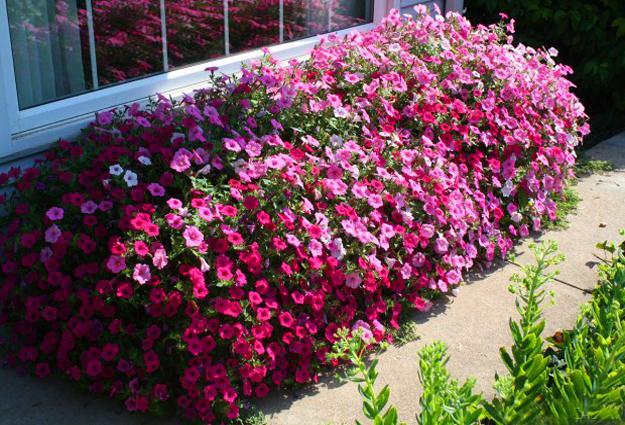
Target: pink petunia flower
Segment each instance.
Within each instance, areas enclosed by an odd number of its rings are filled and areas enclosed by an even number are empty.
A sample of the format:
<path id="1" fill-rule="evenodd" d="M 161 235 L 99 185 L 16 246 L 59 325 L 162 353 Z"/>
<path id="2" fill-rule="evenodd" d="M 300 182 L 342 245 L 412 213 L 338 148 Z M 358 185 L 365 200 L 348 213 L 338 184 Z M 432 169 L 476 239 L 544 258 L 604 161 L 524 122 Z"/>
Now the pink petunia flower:
<path id="1" fill-rule="evenodd" d="M 357 289 L 360 285 L 362 281 L 362 279 L 359 275 L 358 273 L 351 273 L 346 276 L 345 285 L 350 288 L 355 289 Z"/>
<path id="2" fill-rule="evenodd" d="M 84 214 L 92 214 L 97 210 L 98 206 L 99 205 L 92 201 L 87 201 L 81 205 L 81 212 Z"/>
<path id="3" fill-rule="evenodd" d="M 179 148 L 176 152 L 170 163 L 170 167 L 174 170 L 178 172 L 183 172 L 191 167 L 191 161 L 193 154 L 188 150 L 184 148 Z"/>
<path id="4" fill-rule="evenodd" d="M 115 255 L 111 255 L 107 261 L 106 265 L 109 270 L 114 273 L 119 273 L 126 268 L 126 265 L 124 257 L 119 256 Z"/>
<path id="5" fill-rule="evenodd" d="M 135 265 L 133 272 L 133 279 L 142 285 L 148 282 L 151 277 L 151 273 L 149 265 L 140 263 Z"/>
<path id="6" fill-rule="evenodd" d="M 147 188 L 151 195 L 156 197 L 160 197 L 165 195 L 165 191 L 164 187 L 157 183 L 150 183 L 147 187 Z"/>
<path id="7" fill-rule="evenodd" d="M 159 248 L 155 250 L 152 261 L 153 261 L 153 265 L 158 269 L 161 270 L 167 266 L 168 262 L 168 257 L 166 252 L 164 248 Z"/>
<path id="8" fill-rule="evenodd" d="M 240 152 L 241 150 L 241 146 L 236 140 L 228 138 L 224 138 L 223 140 L 224 146 L 227 150 L 234 152 Z"/>
<path id="9" fill-rule="evenodd" d="M 379 208 L 383 206 L 383 201 L 381 196 L 377 194 L 373 194 L 369 196 L 367 200 L 369 205 L 374 208 Z"/>
<path id="10" fill-rule="evenodd" d="M 45 233 L 45 241 L 49 243 L 54 244 L 58 241 L 61 236 L 62 232 L 56 224 L 54 224 L 48 228 Z"/>
<path id="11" fill-rule="evenodd" d="M 62 208 L 56 207 L 51 207 L 46 213 L 46 215 L 50 220 L 55 221 L 62 220 L 64 217 L 64 211 Z"/>
<path id="12" fill-rule="evenodd" d="M 361 337 L 364 342 L 368 343 L 373 341 L 373 334 L 371 330 L 370 325 L 362 320 L 357 320 L 352 327 L 352 332 L 361 332 Z"/>
<path id="13" fill-rule="evenodd" d="M 200 230 L 196 227 L 191 225 L 187 225 L 183 233 L 183 236 L 185 240 L 185 245 L 188 247 L 196 247 L 201 245 L 204 241 L 204 236 Z"/>
<path id="14" fill-rule="evenodd" d="M 439 254 L 443 254 L 447 252 L 449 247 L 449 242 L 444 237 L 440 236 L 435 242 L 435 248 L 434 246 L 435 251 Z"/>

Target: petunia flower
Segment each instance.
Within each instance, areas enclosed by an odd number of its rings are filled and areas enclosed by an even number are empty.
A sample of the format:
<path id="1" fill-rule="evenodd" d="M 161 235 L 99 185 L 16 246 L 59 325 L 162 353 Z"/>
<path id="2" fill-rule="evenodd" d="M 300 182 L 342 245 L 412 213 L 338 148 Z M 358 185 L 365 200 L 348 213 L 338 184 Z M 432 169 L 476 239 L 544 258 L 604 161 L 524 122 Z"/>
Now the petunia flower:
<path id="1" fill-rule="evenodd" d="M 147 264 L 140 264 L 135 265 L 133 272 L 133 279 L 141 285 L 145 284 L 149 281 L 151 277 L 151 273 L 150 268 Z"/>
<path id="2" fill-rule="evenodd" d="M 196 227 L 191 225 L 187 225 L 183 233 L 183 236 L 185 240 L 185 245 L 188 247 L 197 247 L 201 245 L 204 241 L 204 236 L 200 230 Z"/>
<path id="3" fill-rule="evenodd" d="M 109 167 L 109 174 L 113 175 L 114 176 L 119 176 L 123 174 L 124 173 L 124 169 L 122 168 L 120 164 L 115 164 L 110 166 Z"/>
<path id="4" fill-rule="evenodd" d="M 56 207 L 51 207 L 46 213 L 46 217 L 51 220 L 54 221 L 58 221 L 63 219 L 64 217 L 64 211 L 62 208 Z"/>
<path id="5" fill-rule="evenodd" d="M 128 187 L 133 187 L 137 185 L 138 183 L 138 178 L 137 174 L 129 170 L 126 170 L 124 174 L 123 178 L 126 183 Z"/>
<path id="6" fill-rule="evenodd" d="M 62 233 L 58 226 L 54 224 L 48 228 L 45 233 L 45 241 L 49 243 L 53 244 L 57 243 Z"/>
<path id="7" fill-rule="evenodd" d="M 124 259 L 125 258 L 117 255 L 111 255 L 107 261 L 106 265 L 109 270 L 114 273 L 119 273 L 126 268 L 126 264 Z"/>

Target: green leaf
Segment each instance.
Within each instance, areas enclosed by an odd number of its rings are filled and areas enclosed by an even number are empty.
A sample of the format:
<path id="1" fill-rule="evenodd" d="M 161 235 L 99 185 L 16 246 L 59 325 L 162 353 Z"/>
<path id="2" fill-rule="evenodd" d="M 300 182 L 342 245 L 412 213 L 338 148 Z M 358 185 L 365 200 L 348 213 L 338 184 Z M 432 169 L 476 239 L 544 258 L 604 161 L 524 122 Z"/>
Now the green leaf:
<path id="1" fill-rule="evenodd" d="M 386 385 L 380 392 L 377 397 L 376 404 L 378 411 L 382 411 L 386 405 L 389 399 L 390 395 L 390 389 L 388 385 Z"/>
<path id="2" fill-rule="evenodd" d="M 364 400 L 363 403 L 363 412 L 365 416 L 369 419 L 374 419 L 376 416 L 378 412 L 377 411 L 371 402 Z"/>
<path id="3" fill-rule="evenodd" d="M 389 409 L 384 416 L 384 425 L 396 425 L 398 420 L 398 415 L 396 407 L 392 406 L 394 407 L 389 408 Z"/>

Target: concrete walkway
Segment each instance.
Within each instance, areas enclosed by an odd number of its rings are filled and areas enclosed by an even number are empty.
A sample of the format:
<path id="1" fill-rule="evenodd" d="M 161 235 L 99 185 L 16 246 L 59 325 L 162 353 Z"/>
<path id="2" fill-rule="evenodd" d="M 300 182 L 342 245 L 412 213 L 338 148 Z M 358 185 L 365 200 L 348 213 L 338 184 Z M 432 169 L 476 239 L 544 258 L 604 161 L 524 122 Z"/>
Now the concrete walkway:
<path id="1" fill-rule="evenodd" d="M 430 341 L 441 340 L 448 344 L 451 357 L 449 367 L 452 375 L 461 380 L 472 375 L 478 379 L 477 388 L 487 395 L 493 394 L 491 386 L 495 371 L 504 372 L 498 353 L 499 347 L 511 343 L 507 326 L 508 318 L 515 314 L 514 297 L 508 292 L 509 278 L 518 268 L 508 264 L 482 276 L 475 276 L 461 290 L 459 296 L 437 303 L 429 314 L 416 316 L 420 339 L 398 348 L 392 347 L 380 356 L 378 385 L 391 384 L 391 402 L 398 406 L 401 419 L 414 425 L 419 393 L 417 351 Z M 586 154 L 592 158 L 609 160 L 618 168 L 609 174 L 592 176 L 582 179 L 576 187 L 583 199 L 576 214 L 571 216 L 568 230 L 547 232 L 540 238 L 556 240 L 567 261 L 560 265 L 560 281 L 550 285 L 556 294 L 555 305 L 545 305 L 546 333 L 551 334 L 558 329 L 573 326 L 579 305 L 590 298 L 584 289 L 591 289 L 596 281 L 597 250 L 594 244 L 604 240 L 618 240 L 618 228 L 625 228 L 625 132 L 595 147 Z M 179 421 L 127 414 L 116 402 L 78 393 L 68 383 L 52 380 L 40 381 L 28 376 L 19 376 L 14 370 L 0 370 L 0 425 L 75 425 L 136 425 L 140 424 L 173 425 Z M 343 383 L 330 378 L 315 386 L 309 386 L 290 394 L 274 394 L 260 404 L 271 425 L 300 425 L 351 424 L 362 417 L 360 401 L 355 384 Z M 519 263 L 531 261 L 526 241 L 517 248 Z"/>

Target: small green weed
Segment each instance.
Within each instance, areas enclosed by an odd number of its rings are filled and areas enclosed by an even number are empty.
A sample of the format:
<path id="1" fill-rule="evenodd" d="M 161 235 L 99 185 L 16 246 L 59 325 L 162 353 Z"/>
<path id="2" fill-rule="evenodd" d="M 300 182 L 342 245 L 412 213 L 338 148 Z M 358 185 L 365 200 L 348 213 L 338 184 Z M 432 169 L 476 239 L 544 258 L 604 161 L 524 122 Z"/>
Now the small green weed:
<path id="1" fill-rule="evenodd" d="M 401 347 L 411 342 L 415 341 L 419 338 L 418 331 L 418 325 L 413 321 L 407 320 L 402 324 L 400 328 L 393 332 L 393 345 L 397 347 Z"/>
<path id="2" fill-rule="evenodd" d="M 583 155 L 581 155 L 578 159 L 575 166 L 575 173 L 577 177 L 586 177 L 598 173 L 604 173 L 609 172 L 614 170 L 614 166 L 610 162 L 603 160 L 591 159 Z"/>
<path id="3" fill-rule="evenodd" d="M 558 205 L 556 221 L 546 222 L 544 226 L 545 230 L 566 230 L 569 226 L 569 214 L 575 214 L 578 207 L 582 199 L 574 185 L 566 187 L 557 203 Z"/>
<path id="4" fill-rule="evenodd" d="M 254 406 L 252 404 L 248 409 L 242 410 L 241 415 L 237 418 L 231 421 L 229 425 L 268 425 L 268 421 L 264 413 Z"/>

